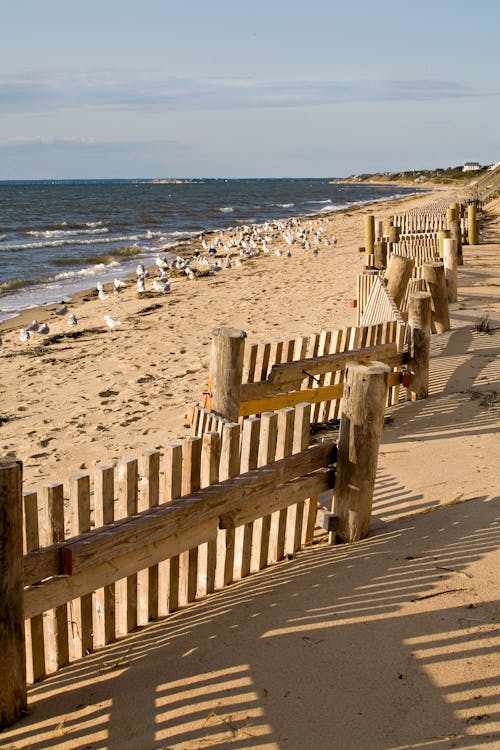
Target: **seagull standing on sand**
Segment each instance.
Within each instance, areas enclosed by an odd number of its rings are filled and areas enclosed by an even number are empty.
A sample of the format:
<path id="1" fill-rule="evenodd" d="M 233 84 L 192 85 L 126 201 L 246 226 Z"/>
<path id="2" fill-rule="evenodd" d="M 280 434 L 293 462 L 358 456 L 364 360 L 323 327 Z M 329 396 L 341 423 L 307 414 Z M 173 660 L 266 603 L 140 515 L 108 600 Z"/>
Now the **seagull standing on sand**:
<path id="1" fill-rule="evenodd" d="M 103 290 L 105 289 L 100 289 L 98 293 L 98 298 L 103 301 L 108 299 L 109 298 L 109 294 L 108 294 Z"/>
<path id="2" fill-rule="evenodd" d="M 39 324 L 37 320 L 33 320 L 26 328 L 27 331 L 29 332 L 34 331 L 34 332 L 38 331 L 39 327 Z"/>
<path id="3" fill-rule="evenodd" d="M 78 321 L 77 320 L 76 316 L 74 314 L 70 314 L 68 317 L 67 322 L 68 326 L 76 326 Z"/>
<path id="4" fill-rule="evenodd" d="M 104 320 L 106 324 L 110 329 L 111 330 L 118 326 L 123 325 L 121 321 L 111 316 L 106 315 L 105 317 L 104 315 Z"/>
<path id="5" fill-rule="evenodd" d="M 30 334 L 28 330 L 24 328 L 21 328 L 19 334 L 20 341 L 24 343 L 28 342 L 30 339 Z"/>
<path id="6" fill-rule="evenodd" d="M 117 278 L 115 278 L 113 283 L 114 285 L 114 290 L 116 293 L 120 293 L 126 286 L 124 282 Z"/>
<path id="7" fill-rule="evenodd" d="M 143 276 L 139 276 L 137 279 L 137 289 L 138 293 L 143 293 L 146 291 L 145 286 L 145 281 Z"/>
<path id="8" fill-rule="evenodd" d="M 68 310 L 67 306 L 66 305 L 62 305 L 53 312 L 53 315 L 59 316 L 63 316 Z"/>
<path id="9" fill-rule="evenodd" d="M 49 326 L 45 323 L 43 323 L 40 327 L 37 334 L 44 335 L 48 334 L 50 330 Z"/>

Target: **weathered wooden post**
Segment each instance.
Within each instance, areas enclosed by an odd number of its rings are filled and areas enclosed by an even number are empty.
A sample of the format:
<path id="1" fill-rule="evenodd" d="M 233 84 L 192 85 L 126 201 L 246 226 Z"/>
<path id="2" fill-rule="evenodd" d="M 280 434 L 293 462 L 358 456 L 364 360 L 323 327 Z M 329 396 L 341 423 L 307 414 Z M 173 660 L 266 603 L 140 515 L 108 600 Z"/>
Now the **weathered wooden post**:
<path id="1" fill-rule="evenodd" d="M 437 334 L 450 330 L 450 325 L 448 299 L 444 267 L 443 263 L 436 261 L 431 261 L 423 264 L 423 275 L 424 279 L 427 283 L 432 299 L 432 323 L 433 329 Z"/>
<path id="2" fill-rule="evenodd" d="M 457 294 L 457 244 L 455 240 L 447 237 L 443 242 L 443 258 L 448 297 L 448 301 L 452 303 L 457 302 L 458 297 Z"/>
<path id="3" fill-rule="evenodd" d="M 398 308 L 400 307 L 405 295 L 409 281 L 412 275 L 415 263 L 414 259 L 408 258 L 394 254 L 391 254 L 389 259 L 385 276 L 387 288 Z"/>
<path id="4" fill-rule="evenodd" d="M 457 245 L 457 265 L 463 265 L 462 235 L 461 225 L 460 220 L 450 222 L 450 237 L 456 241 Z"/>
<path id="5" fill-rule="evenodd" d="M 374 243 L 374 264 L 375 268 L 380 269 L 385 269 L 387 265 L 387 243 L 384 239 L 380 239 Z"/>
<path id="6" fill-rule="evenodd" d="M 347 364 L 338 444 L 337 465 L 333 506 L 333 512 L 338 518 L 338 526 L 331 541 L 338 542 L 354 542 L 367 536 L 369 529 L 379 445 L 383 426 L 384 411 L 387 398 L 390 367 L 379 362 L 361 363 L 352 361 Z"/>
<path id="7" fill-rule="evenodd" d="M 429 370 L 431 315 L 431 294 L 427 292 L 415 292 L 410 295 L 408 315 L 409 343 L 409 368 L 412 374 L 410 389 L 411 401 L 427 398 L 429 389 Z"/>
<path id="8" fill-rule="evenodd" d="M 372 255 L 375 238 L 375 219 L 373 215 L 365 215 L 365 252 Z"/>
<path id="9" fill-rule="evenodd" d="M 378 219 L 375 223 L 375 234 L 376 240 L 378 240 L 382 239 L 384 233 L 383 228 L 383 221 Z"/>
<path id="10" fill-rule="evenodd" d="M 22 462 L 13 458 L 0 459 L 0 729 L 8 727 L 20 718 L 27 705 L 23 603 L 23 558 L 22 525 Z"/>
<path id="11" fill-rule="evenodd" d="M 470 203 L 467 210 L 468 241 L 468 245 L 477 245 L 478 243 L 477 218 L 476 213 L 476 203 Z"/>
<path id="12" fill-rule="evenodd" d="M 443 256 L 443 243 L 445 238 L 450 238 L 451 234 L 449 230 L 438 230 L 437 234 L 439 253 L 439 257 L 442 258 Z"/>
<path id="13" fill-rule="evenodd" d="M 213 411 L 232 422 L 237 422 L 239 417 L 240 394 L 243 366 L 245 332 L 228 327 L 223 327 L 212 330 L 212 342 L 209 387 L 211 395 L 211 407 Z"/>
<path id="14" fill-rule="evenodd" d="M 390 228 L 393 224 L 394 216 L 390 216 L 383 220 L 383 234 L 384 238 L 389 236 Z"/>

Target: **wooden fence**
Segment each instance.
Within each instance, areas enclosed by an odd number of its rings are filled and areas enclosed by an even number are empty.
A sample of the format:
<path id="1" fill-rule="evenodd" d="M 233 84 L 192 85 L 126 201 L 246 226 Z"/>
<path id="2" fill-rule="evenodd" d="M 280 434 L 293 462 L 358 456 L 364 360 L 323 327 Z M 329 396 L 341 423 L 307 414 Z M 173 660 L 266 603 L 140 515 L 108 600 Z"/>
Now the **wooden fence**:
<path id="1" fill-rule="evenodd" d="M 347 417 L 341 420 L 339 447 L 332 440 L 309 446 L 311 404 L 305 403 L 245 420 L 243 424 L 221 422 L 221 428 L 167 447 L 162 455 L 157 449 L 144 452 L 140 458 L 127 458 L 115 466 L 99 466 L 94 473 L 73 475 L 68 486 L 51 482 L 39 493 L 22 491 L 22 464 L 14 458 L 0 461 L 0 565 L 2 592 L 0 639 L 0 728 L 16 721 L 26 706 L 26 677 L 31 683 L 129 632 L 285 557 L 311 542 L 316 520 L 318 495 L 333 488 L 337 474 L 341 487 L 335 494 L 338 541 L 355 541 L 368 533 L 377 455 L 389 382 L 389 368 L 379 363 L 353 363 L 349 371 Z M 334 529 L 333 514 L 327 514 L 329 531 Z"/>
<path id="2" fill-rule="evenodd" d="M 230 331 L 240 349 L 241 367 L 229 366 L 228 360 L 218 358 L 217 351 L 227 337 L 223 332 L 214 331 L 208 389 L 200 403 L 191 409 L 191 420 L 194 434 L 200 435 L 208 429 L 221 430 L 225 419 L 243 418 L 303 402 L 311 403 L 311 422 L 324 422 L 339 418 L 341 400 L 343 393 L 346 364 L 349 360 L 372 361 L 377 360 L 389 365 L 393 370 L 389 379 L 388 406 L 398 403 L 400 398 L 401 371 L 408 361 L 406 349 L 407 326 L 400 320 L 393 319 L 370 325 L 355 326 L 313 334 L 284 341 L 246 344 L 244 332 Z M 233 381 L 223 385 L 236 394 L 234 409 L 230 409 L 226 398 L 221 398 L 220 375 L 225 378 L 229 375 Z"/>

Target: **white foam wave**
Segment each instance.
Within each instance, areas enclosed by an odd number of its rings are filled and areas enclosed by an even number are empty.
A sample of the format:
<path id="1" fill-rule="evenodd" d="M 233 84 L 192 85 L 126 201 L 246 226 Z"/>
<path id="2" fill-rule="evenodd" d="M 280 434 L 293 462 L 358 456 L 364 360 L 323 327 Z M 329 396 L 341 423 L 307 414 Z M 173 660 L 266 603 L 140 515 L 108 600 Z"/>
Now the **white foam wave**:
<path id="1" fill-rule="evenodd" d="M 121 264 L 117 261 L 113 261 L 108 264 L 101 263 L 81 269 L 77 271 L 69 271 L 61 272 L 49 278 L 49 281 L 56 281 L 81 277 L 92 277 L 97 275 L 108 269 L 117 267 Z"/>
<path id="2" fill-rule="evenodd" d="M 96 227 L 91 229 L 57 230 L 37 230 L 27 231 L 25 235 L 32 237 L 44 237 L 49 238 L 66 237 L 84 235 L 96 235 L 109 233 L 109 229 L 105 227 L 98 228 Z"/>
<path id="3" fill-rule="evenodd" d="M 58 239 L 47 242 L 36 242 L 8 245 L 3 246 L 1 249 L 11 251 L 24 250 L 28 250 L 46 247 L 55 247 L 67 245 L 78 245 L 105 244 L 120 242 L 133 242 L 146 237 L 144 235 L 127 235 L 123 236 L 118 236 L 104 237 L 97 239 Z"/>
<path id="4" fill-rule="evenodd" d="M 218 211 L 222 213 L 230 213 L 234 211 L 234 208 L 230 206 L 223 206 L 225 207 L 220 207 L 216 209 Z"/>

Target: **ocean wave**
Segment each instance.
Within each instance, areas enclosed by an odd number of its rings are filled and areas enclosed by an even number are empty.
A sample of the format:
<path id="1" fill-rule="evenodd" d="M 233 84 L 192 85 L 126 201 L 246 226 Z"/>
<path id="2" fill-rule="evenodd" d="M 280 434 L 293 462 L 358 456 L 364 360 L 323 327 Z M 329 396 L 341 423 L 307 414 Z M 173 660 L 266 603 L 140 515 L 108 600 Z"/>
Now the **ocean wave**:
<path id="1" fill-rule="evenodd" d="M 59 229 L 53 230 L 31 230 L 26 232 L 26 236 L 33 237 L 43 237 L 47 238 L 68 237 L 83 235 L 97 235 L 109 233 L 109 229 L 105 227 L 92 227 L 94 228 L 82 229 L 75 229 L 63 230 Z"/>
<path id="2" fill-rule="evenodd" d="M 48 282 L 66 280 L 74 278 L 87 277 L 94 277 L 106 270 L 111 268 L 115 268 L 121 264 L 117 261 L 113 260 L 108 263 L 99 263 L 80 269 L 77 271 L 67 271 L 61 272 L 47 279 Z"/>
<path id="3" fill-rule="evenodd" d="M 130 241 L 134 242 L 144 237 L 144 235 L 134 235 L 130 236 L 119 236 L 103 237 L 98 240 L 94 239 L 59 239 L 47 242 L 36 242 L 16 244 L 6 245 L 2 246 L 1 251 L 13 251 L 37 249 L 47 247 L 56 247 L 68 245 L 76 245 L 105 244 L 110 243 Z"/>
<path id="4" fill-rule="evenodd" d="M 294 206 L 296 204 L 292 203 L 277 203 L 279 204 L 275 204 L 279 207 L 286 208 L 290 208 Z"/>
<path id="5" fill-rule="evenodd" d="M 33 286 L 43 283 L 45 281 L 43 278 L 29 279 L 21 278 L 23 279 L 11 279 L 1 282 L 0 283 L 0 293 L 6 293 L 15 291 L 26 287 Z"/>
<path id="6" fill-rule="evenodd" d="M 234 211 L 234 207 L 230 206 L 225 206 L 223 207 L 218 207 L 214 210 L 221 213 L 230 213 Z"/>

